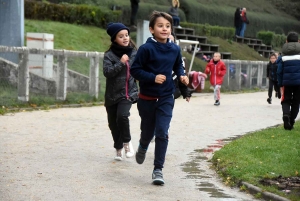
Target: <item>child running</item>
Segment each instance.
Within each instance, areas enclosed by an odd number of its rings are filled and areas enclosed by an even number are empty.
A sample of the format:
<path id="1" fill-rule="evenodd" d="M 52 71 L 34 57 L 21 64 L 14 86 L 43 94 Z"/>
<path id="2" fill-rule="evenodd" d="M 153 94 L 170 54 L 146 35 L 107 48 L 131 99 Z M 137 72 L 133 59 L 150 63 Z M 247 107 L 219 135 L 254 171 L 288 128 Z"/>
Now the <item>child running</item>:
<path id="1" fill-rule="evenodd" d="M 179 47 L 168 39 L 172 28 L 172 18 L 169 14 L 162 12 L 154 11 L 150 17 L 149 24 L 149 29 L 153 37 L 148 38 L 145 44 L 141 45 L 139 49 L 130 70 L 132 76 L 139 81 L 140 91 L 137 105 L 140 117 L 141 117 L 141 132 L 138 149 L 136 153 L 136 160 L 138 164 L 142 164 L 144 162 L 149 144 L 154 135 L 154 130 L 156 135 L 155 142 L 155 146 L 154 167 L 152 175 L 153 184 L 157 185 L 161 185 L 165 183 L 163 176 L 162 170 L 165 160 L 168 143 L 168 132 L 173 110 L 174 102 L 173 94 L 175 89 L 172 77 L 172 69 L 180 79 L 180 81 L 186 85 L 188 84 L 188 78 L 184 73 L 182 63 L 181 51 Z"/>
<path id="2" fill-rule="evenodd" d="M 129 35 L 130 31 L 126 26 L 121 23 L 110 23 L 106 31 L 111 38 L 111 46 L 105 53 L 103 63 L 103 73 L 106 78 L 105 103 L 106 111 L 107 111 L 108 125 L 111 131 L 114 142 L 114 147 L 116 150 L 115 160 L 121 161 L 123 158 L 123 148 L 124 146 L 126 158 L 132 157 L 134 153 L 133 147 L 131 142 L 131 138 L 129 122 L 130 111 L 132 104 L 136 102 L 138 98 L 138 89 L 134 78 L 130 76 L 130 66 L 134 59 L 136 54 L 136 49 L 130 39 Z"/>
<path id="3" fill-rule="evenodd" d="M 223 61 L 221 61 L 221 55 L 219 52 L 215 52 L 213 58 L 206 66 L 205 72 L 206 74 L 210 74 L 210 83 L 214 88 L 214 98 L 215 102 L 214 104 L 215 106 L 219 106 L 220 104 L 220 89 L 223 82 L 223 79 L 226 73 L 226 67 Z"/>
<path id="4" fill-rule="evenodd" d="M 275 97 L 279 98 L 279 99 L 281 98 L 281 94 L 280 89 L 278 85 L 277 76 L 277 65 L 276 63 L 277 57 L 275 53 L 272 53 L 270 56 L 270 61 L 267 65 L 267 77 L 269 80 L 268 98 L 267 101 L 270 104 L 272 104 L 272 97 L 273 87 L 275 91 Z"/>

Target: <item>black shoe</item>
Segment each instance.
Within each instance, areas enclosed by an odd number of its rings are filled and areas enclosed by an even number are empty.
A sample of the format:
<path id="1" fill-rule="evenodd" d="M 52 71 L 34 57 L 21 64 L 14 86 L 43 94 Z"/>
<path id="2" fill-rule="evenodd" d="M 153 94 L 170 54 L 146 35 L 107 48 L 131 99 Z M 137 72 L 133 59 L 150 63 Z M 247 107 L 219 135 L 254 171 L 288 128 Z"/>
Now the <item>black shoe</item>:
<path id="1" fill-rule="evenodd" d="M 142 164 L 144 162 L 146 155 L 147 149 L 144 149 L 139 145 L 138 149 L 135 156 L 136 160 L 136 161 L 138 164 Z"/>
<path id="2" fill-rule="evenodd" d="M 218 100 L 216 100 L 214 104 L 215 106 L 219 106 L 220 105 L 220 101 Z"/>
<path id="3" fill-rule="evenodd" d="M 292 128 L 291 124 L 290 123 L 290 119 L 289 115 L 283 115 L 284 129 L 287 130 L 291 130 Z"/>
<path id="4" fill-rule="evenodd" d="M 161 185 L 165 184 L 163 177 L 163 175 L 162 170 L 158 169 L 157 169 L 153 171 L 152 176 L 152 181 L 154 185 Z"/>
<path id="5" fill-rule="evenodd" d="M 278 99 L 281 99 L 281 94 L 279 93 L 278 95 Z"/>
<path id="6" fill-rule="evenodd" d="M 278 97 L 278 93 L 276 91 L 275 96 L 276 97 Z"/>
<path id="7" fill-rule="evenodd" d="M 267 101 L 269 104 L 272 104 L 272 99 L 270 98 L 268 98 Z"/>

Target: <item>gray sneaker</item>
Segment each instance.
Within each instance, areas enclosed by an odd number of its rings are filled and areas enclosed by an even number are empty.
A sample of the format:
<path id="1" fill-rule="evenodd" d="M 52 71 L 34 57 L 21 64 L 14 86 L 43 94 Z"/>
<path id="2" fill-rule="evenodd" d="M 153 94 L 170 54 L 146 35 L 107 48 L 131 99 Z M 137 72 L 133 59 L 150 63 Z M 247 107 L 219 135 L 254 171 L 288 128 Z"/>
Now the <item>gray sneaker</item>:
<path id="1" fill-rule="evenodd" d="M 144 149 L 139 145 L 138 149 L 135 156 L 136 160 L 136 161 L 138 164 L 142 164 L 144 162 L 146 155 L 147 149 Z"/>
<path id="2" fill-rule="evenodd" d="M 153 171 L 152 176 L 152 181 L 154 185 L 161 185 L 165 184 L 163 177 L 163 175 L 162 170 L 157 169 Z"/>

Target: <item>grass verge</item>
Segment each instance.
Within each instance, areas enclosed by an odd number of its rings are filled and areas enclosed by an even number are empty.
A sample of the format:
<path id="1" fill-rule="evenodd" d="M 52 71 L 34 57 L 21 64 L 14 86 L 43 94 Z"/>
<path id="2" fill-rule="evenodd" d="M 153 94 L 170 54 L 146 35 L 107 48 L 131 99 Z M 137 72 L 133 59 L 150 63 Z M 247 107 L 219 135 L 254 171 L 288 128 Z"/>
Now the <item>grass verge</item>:
<path id="1" fill-rule="evenodd" d="M 256 132 L 245 135 L 224 146 L 220 151 L 216 151 L 212 159 L 213 166 L 216 170 L 223 178 L 225 183 L 229 185 L 236 185 L 241 181 L 247 182 L 259 187 L 266 191 L 285 197 L 293 201 L 300 200 L 299 193 L 293 190 L 288 194 L 285 193 L 276 186 L 265 186 L 260 183 L 260 180 L 266 178 L 274 178 L 280 175 L 283 177 L 292 177 L 299 176 L 300 168 L 300 123 L 296 122 L 292 131 L 285 131 L 282 125 L 269 128 Z"/>

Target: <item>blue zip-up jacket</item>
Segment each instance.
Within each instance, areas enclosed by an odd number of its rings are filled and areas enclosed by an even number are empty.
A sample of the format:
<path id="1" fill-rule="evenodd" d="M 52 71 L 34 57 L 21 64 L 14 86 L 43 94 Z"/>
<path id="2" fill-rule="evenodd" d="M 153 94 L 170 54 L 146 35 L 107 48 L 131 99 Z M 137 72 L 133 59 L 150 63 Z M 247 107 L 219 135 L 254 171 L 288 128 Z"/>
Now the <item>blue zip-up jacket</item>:
<path id="1" fill-rule="evenodd" d="M 168 39 L 167 43 L 162 43 L 158 42 L 153 38 L 151 37 L 147 39 L 146 43 L 140 46 L 130 70 L 131 75 L 137 80 L 139 81 L 140 91 L 141 94 L 146 96 L 159 98 L 173 94 L 175 89 L 174 84 L 172 77 L 172 69 L 178 77 L 185 75 L 183 69 L 181 52 L 180 47 L 175 44 Z M 157 74 L 161 74 L 166 76 L 166 81 L 162 84 L 155 83 L 155 78 Z"/>
<path id="2" fill-rule="evenodd" d="M 277 71 L 278 86 L 280 87 L 285 86 L 295 86 L 300 85 L 300 43 L 296 42 L 288 42 L 290 43 L 285 43 L 282 48 L 282 52 L 283 56 L 279 56 L 276 62 L 277 62 L 278 66 Z"/>

